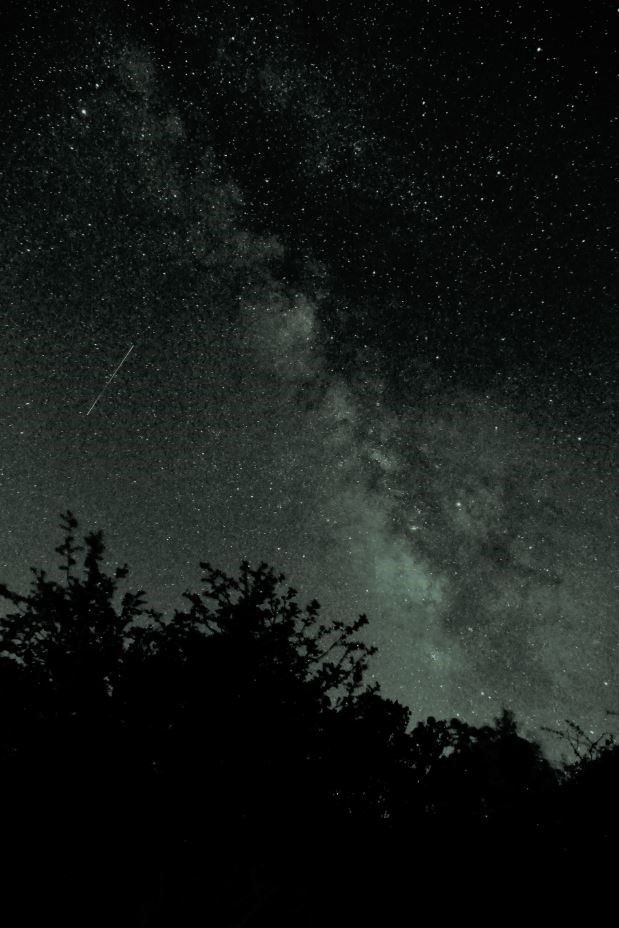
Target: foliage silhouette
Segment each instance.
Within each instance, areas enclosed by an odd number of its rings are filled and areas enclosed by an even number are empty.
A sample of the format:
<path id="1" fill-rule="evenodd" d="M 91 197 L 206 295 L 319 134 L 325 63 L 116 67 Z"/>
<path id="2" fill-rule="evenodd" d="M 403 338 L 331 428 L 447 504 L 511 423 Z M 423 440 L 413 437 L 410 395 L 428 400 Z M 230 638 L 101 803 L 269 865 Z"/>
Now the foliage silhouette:
<path id="1" fill-rule="evenodd" d="M 200 592 L 184 592 L 187 606 L 168 621 L 146 604 L 144 591 L 119 593 L 129 568 L 105 572 L 103 534 L 88 533 L 81 548 L 74 540 L 78 522 L 69 510 L 62 518 L 61 582 L 34 568 L 31 592 L 24 596 L 0 584 L 0 593 L 13 610 L 0 620 L 0 770 L 3 805 L 2 867 L 6 877 L 5 909 L 21 922 L 60 914 L 65 924 L 188 925 L 199 919 L 220 926 L 295 924 L 395 924 L 414 884 L 437 889 L 448 873 L 454 908 L 480 869 L 500 884 L 502 873 L 527 865 L 529 877 L 553 860 L 579 867 L 584 852 L 604 855 L 617 834 L 617 750 L 610 742 L 597 743 L 579 763 L 553 769 L 536 744 L 521 736 L 512 714 L 505 709 L 493 725 L 474 727 L 457 718 L 446 722 L 431 717 L 410 729 L 410 710 L 363 682 L 374 649 L 357 636 L 369 620 L 323 622 L 317 600 L 301 609 L 295 593 L 269 565 L 241 563 L 239 577 L 231 577 L 203 561 Z M 77 570 L 77 553 L 84 552 L 82 570 Z"/>
<path id="2" fill-rule="evenodd" d="M 159 613 L 144 606 L 144 591 L 125 593 L 117 607 L 118 583 L 128 575 L 126 565 L 107 575 L 102 566 L 104 547 L 101 533 L 88 533 L 83 550 L 75 542 L 76 519 L 69 511 L 61 519 L 66 538 L 58 548 L 64 580 L 60 583 L 35 568 L 31 593 L 22 596 L 1 585 L 0 594 L 16 609 L 1 620 L 0 675 L 2 694 L 2 764 L 5 789 L 17 790 L 32 810 L 31 829 L 68 837 L 91 853 L 108 851 L 105 834 L 115 848 L 134 846 L 146 860 L 151 847 L 201 845 L 199 853 L 221 872 L 227 846 L 239 841 L 263 840 L 267 828 L 271 845 L 311 825 L 316 831 L 324 815 L 317 812 L 329 801 L 328 778 L 319 774 L 329 740 L 325 735 L 330 715 L 353 703 L 363 689 L 363 672 L 374 649 L 354 637 L 367 621 L 321 623 L 316 600 L 301 610 L 294 589 L 281 590 L 283 579 L 264 564 L 254 570 L 244 561 L 237 580 L 203 562 L 202 592 L 184 594 L 190 607 L 165 623 Z M 215 856 L 203 845 L 206 831 L 219 842 Z M 85 550 L 82 575 L 74 573 L 78 551 Z M 24 829 L 16 818 L 13 836 Z M 134 804 L 127 820 L 126 803 Z"/>

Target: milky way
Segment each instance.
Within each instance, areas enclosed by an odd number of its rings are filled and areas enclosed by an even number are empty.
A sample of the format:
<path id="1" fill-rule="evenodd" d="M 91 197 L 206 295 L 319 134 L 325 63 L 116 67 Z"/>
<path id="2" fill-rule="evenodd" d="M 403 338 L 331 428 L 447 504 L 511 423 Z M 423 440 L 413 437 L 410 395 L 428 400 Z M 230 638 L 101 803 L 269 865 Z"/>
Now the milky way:
<path id="1" fill-rule="evenodd" d="M 605 121 L 593 108 L 595 76 L 582 76 L 574 106 L 589 104 L 589 117 L 561 116 L 572 135 L 572 180 L 566 181 L 568 146 L 558 137 L 537 178 L 541 110 L 556 112 L 562 85 L 576 80 L 569 55 L 557 65 L 557 87 L 535 103 L 531 79 L 515 68 L 521 54 L 537 68 L 547 40 L 531 26 L 504 72 L 517 83 L 492 129 L 492 103 L 472 72 L 481 67 L 474 36 L 453 24 L 444 41 L 468 60 L 467 94 L 447 67 L 430 16 L 425 78 L 396 41 L 393 24 L 375 22 L 378 45 L 392 35 L 395 53 L 360 64 L 365 30 L 351 22 L 343 47 L 315 45 L 285 22 L 280 45 L 257 12 L 214 23 L 207 42 L 199 14 L 170 21 L 187 48 L 176 56 L 135 23 L 95 22 L 92 40 L 66 59 L 48 58 L 52 90 L 17 88 L 3 137 L 5 154 L 1 247 L 3 352 L 1 382 L 3 539 L 0 557 L 3 580 L 24 589 L 30 564 L 50 564 L 61 510 L 72 508 L 84 530 L 103 528 L 111 561 L 130 563 L 132 580 L 166 613 L 181 605 L 182 590 L 198 586 L 200 559 L 235 572 L 242 557 L 274 564 L 306 600 L 317 597 L 328 615 L 371 618 L 365 633 L 380 648 L 370 669 L 387 694 L 409 705 L 415 719 L 431 714 L 486 722 L 508 705 L 531 734 L 569 717 L 599 732 L 618 703 L 616 583 L 616 443 L 609 266 L 600 235 L 592 253 L 588 239 L 609 217 L 605 194 L 594 187 L 605 175 Z M 460 137 L 442 111 L 462 112 L 466 95 L 477 94 L 468 133 Z M 129 344 L 135 350 L 88 410 Z M 37 41 L 21 28 L 18 48 Z M 192 60 L 203 37 L 202 71 Z M 584 151 L 599 161 L 581 168 Z"/>

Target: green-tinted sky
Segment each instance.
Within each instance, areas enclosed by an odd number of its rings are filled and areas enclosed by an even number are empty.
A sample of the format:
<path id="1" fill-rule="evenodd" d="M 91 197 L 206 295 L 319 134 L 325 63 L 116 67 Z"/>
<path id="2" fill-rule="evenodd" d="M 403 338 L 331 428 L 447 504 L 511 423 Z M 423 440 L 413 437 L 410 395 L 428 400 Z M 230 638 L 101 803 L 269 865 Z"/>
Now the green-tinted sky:
<path id="1" fill-rule="evenodd" d="M 366 634 L 380 647 L 372 668 L 387 693 L 410 705 L 415 716 L 456 714 L 480 722 L 511 706 L 529 731 L 568 717 L 599 731 L 617 702 L 616 255 L 616 118 L 612 82 L 617 10 L 594 2 L 572 21 L 554 4 L 411 4 L 193 4 L 18 4 L 4 22 L 0 316 L 2 330 L 0 382 L 0 570 L 9 585 L 27 586 L 30 564 L 50 564 L 59 537 L 58 514 L 69 506 L 85 530 L 103 527 L 113 560 L 128 563 L 155 606 L 172 610 L 185 588 L 198 586 L 200 559 L 234 572 L 242 557 L 274 564 L 302 594 L 349 620 L 365 610 L 371 621 Z M 91 405 L 131 345 L 133 349 L 88 416 Z"/>

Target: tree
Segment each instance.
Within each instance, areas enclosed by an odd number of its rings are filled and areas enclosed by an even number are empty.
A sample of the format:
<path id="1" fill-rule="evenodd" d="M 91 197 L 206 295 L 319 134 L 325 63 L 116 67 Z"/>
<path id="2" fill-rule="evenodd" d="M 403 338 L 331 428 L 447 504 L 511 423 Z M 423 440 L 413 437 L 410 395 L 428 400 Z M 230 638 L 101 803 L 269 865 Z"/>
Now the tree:
<path id="1" fill-rule="evenodd" d="M 69 510 L 62 518 L 64 541 L 57 547 L 64 579 L 57 582 L 35 567 L 31 592 L 25 596 L 0 585 L 0 593 L 15 609 L 0 620 L 1 765 L 5 792 L 19 796 L 10 834 L 32 831 L 57 861 L 50 867 L 49 891 L 76 876 L 92 896 L 105 884 L 108 902 L 135 914 L 149 867 L 159 868 L 162 879 L 187 883 L 189 872 L 211 870 L 209 897 L 201 902 L 212 914 L 231 903 L 218 890 L 238 864 L 239 844 L 255 856 L 250 868 L 255 873 L 260 853 L 273 872 L 285 866 L 285 841 L 311 846 L 339 797 L 329 792 L 330 732 L 334 717 L 377 690 L 363 686 L 363 675 L 374 649 L 355 637 L 368 620 L 322 622 L 316 599 L 301 609 L 294 589 L 281 586 L 285 578 L 264 564 L 252 569 L 245 560 L 237 580 L 203 562 L 202 591 L 184 594 L 189 606 L 165 622 L 157 611 L 145 607 L 144 591 L 119 593 L 119 582 L 127 577 L 127 565 L 107 574 L 103 567 L 104 545 L 101 531 L 85 535 L 83 549 L 75 543 L 76 519 Z M 156 856 L 168 853 L 183 861 L 183 872 L 171 878 Z M 76 570 L 78 552 L 85 550 L 82 572 Z M 25 842 L 22 860 L 30 862 L 32 848 Z M 25 863 L 24 882 L 33 882 L 30 864 Z M 131 886 L 127 901 L 118 887 Z"/>
<path id="2" fill-rule="evenodd" d="M 200 591 L 183 593 L 188 606 L 167 619 L 146 605 L 144 591 L 120 593 L 128 567 L 105 571 L 103 534 L 89 532 L 80 548 L 75 541 L 77 521 L 69 511 L 62 518 L 60 582 L 36 568 L 30 592 L 24 596 L 0 585 L 11 611 L 0 620 L 0 795 L 3 805 L 0 865 L 6 886 L 2 909 L 15 924 L 49 920 L 54 909 L 66 924 L 153 926 L 194 924 L 197 917 L 222 926 L 281 924 L 396 923 L 396 905 L 417 908 L 420 892 L 435 899 L 448 878 L 451 898 L 458 907 L 480 869 L 500 886 L 511 869 L 546 874 L 549 862 L 601 860 L 612 848 L 619 825 L 615 787 L 619 753 L 613 745 L 588 742 L 577 725 L 569 728 L 587 755 L 558 776 L 535 743 L 520 735 L 514 716 L 505 709 L 492 725 L 473 726 L 460 719 L 422 721 L 409 732 L 410 710 L 363 682 L 374 649 L 357 637 L 368 619 L 322 621 L 317 600 L 300 607 L 296 594 L 270 566 L 243 561 L 235 578 L 203 561 Z M 410 896 L 411 873 L 418 896 Z"/>
<path id="3" fill-rule="evenodd" d="M 139 620 L 159 623 L 160 615 L 143 607 L 142 592 L 125 594 L 118 609 L 114 604 L 119 581 L 127 575 L 126 565 L 108 576 L 102 568 L 104 546 L 100 531 L 86 535 L 83 576 L 75 575 L 77 547 L 74 534 L 78 524 L 70 510 L 61 519 L 66 538 L 55 550 L 61 555 L 64 583 L 49 579 L 44 570 L 33 568 L 34 579 L 29 595 L 21 595 L 0 584 L 0 593 L 16 610 L 0 619 L 0 657 L 1 727 L 0 772 L 4 796 L 13 799 L 4 823 L 3 856 L 14 879 L 8 885 L 23 886 L 23 899 L 15 898 L 16 905 L 34 897 L 25 887 L 38 884 L 41 906 L 54 896 L 59 904 L 65 892 L 84 905 L 97 880 L 104 878 L 110 883 L 107 899 L 118 899 L 117 887 L 122 885 L 122 871 L 140 844 L 136 835 L 143 822 L 137 814 L 125 812 L 129 782 L 137 772 L 123 748 L 123 723 L 115 695 L 122 681 L 133 628 Z M 125 816 L 123 843 L 115 836 Z M 106 907 L 101 899 L 101 918 Z M 89 911 L 86 920 L 97 918 Z"/>

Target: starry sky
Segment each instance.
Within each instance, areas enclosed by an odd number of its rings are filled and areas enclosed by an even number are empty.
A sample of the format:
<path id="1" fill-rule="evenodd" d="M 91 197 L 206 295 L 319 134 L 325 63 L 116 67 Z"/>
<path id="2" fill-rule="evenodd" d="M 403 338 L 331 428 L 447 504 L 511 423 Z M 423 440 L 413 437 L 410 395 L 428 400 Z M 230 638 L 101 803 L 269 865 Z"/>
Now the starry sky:
<path id="1" fill-rule="evenodd" d="M 146 588 L 150 605 L 170 614 L 200 582 L 200 559 L 235 573 L 242 558 L 274 565 L 307 601 L 316 596 L 328 618 L 369 615 L 366 639 L 380 647 L 371 667 L 385 694 L 410 706 L 414 721 L 431 714 L 482 723 L 511 707 L 530 736 L 569 717 L 597 734 L 610 725 L 605 711 L 619 708 L 617 584 L 617 237 L 616 5 L 595 0 L 568 14 L 564 3 L 312 2 L 37 2 L 3 3 L 1 34 L 0 217 L 0 573 L 11 588 L 28 589 L 31 565 L 51 567 L 61 511 L 73 509 L 83 530 L 104 529 L 111 564 L 129 562 L 133 587 Z"/>

